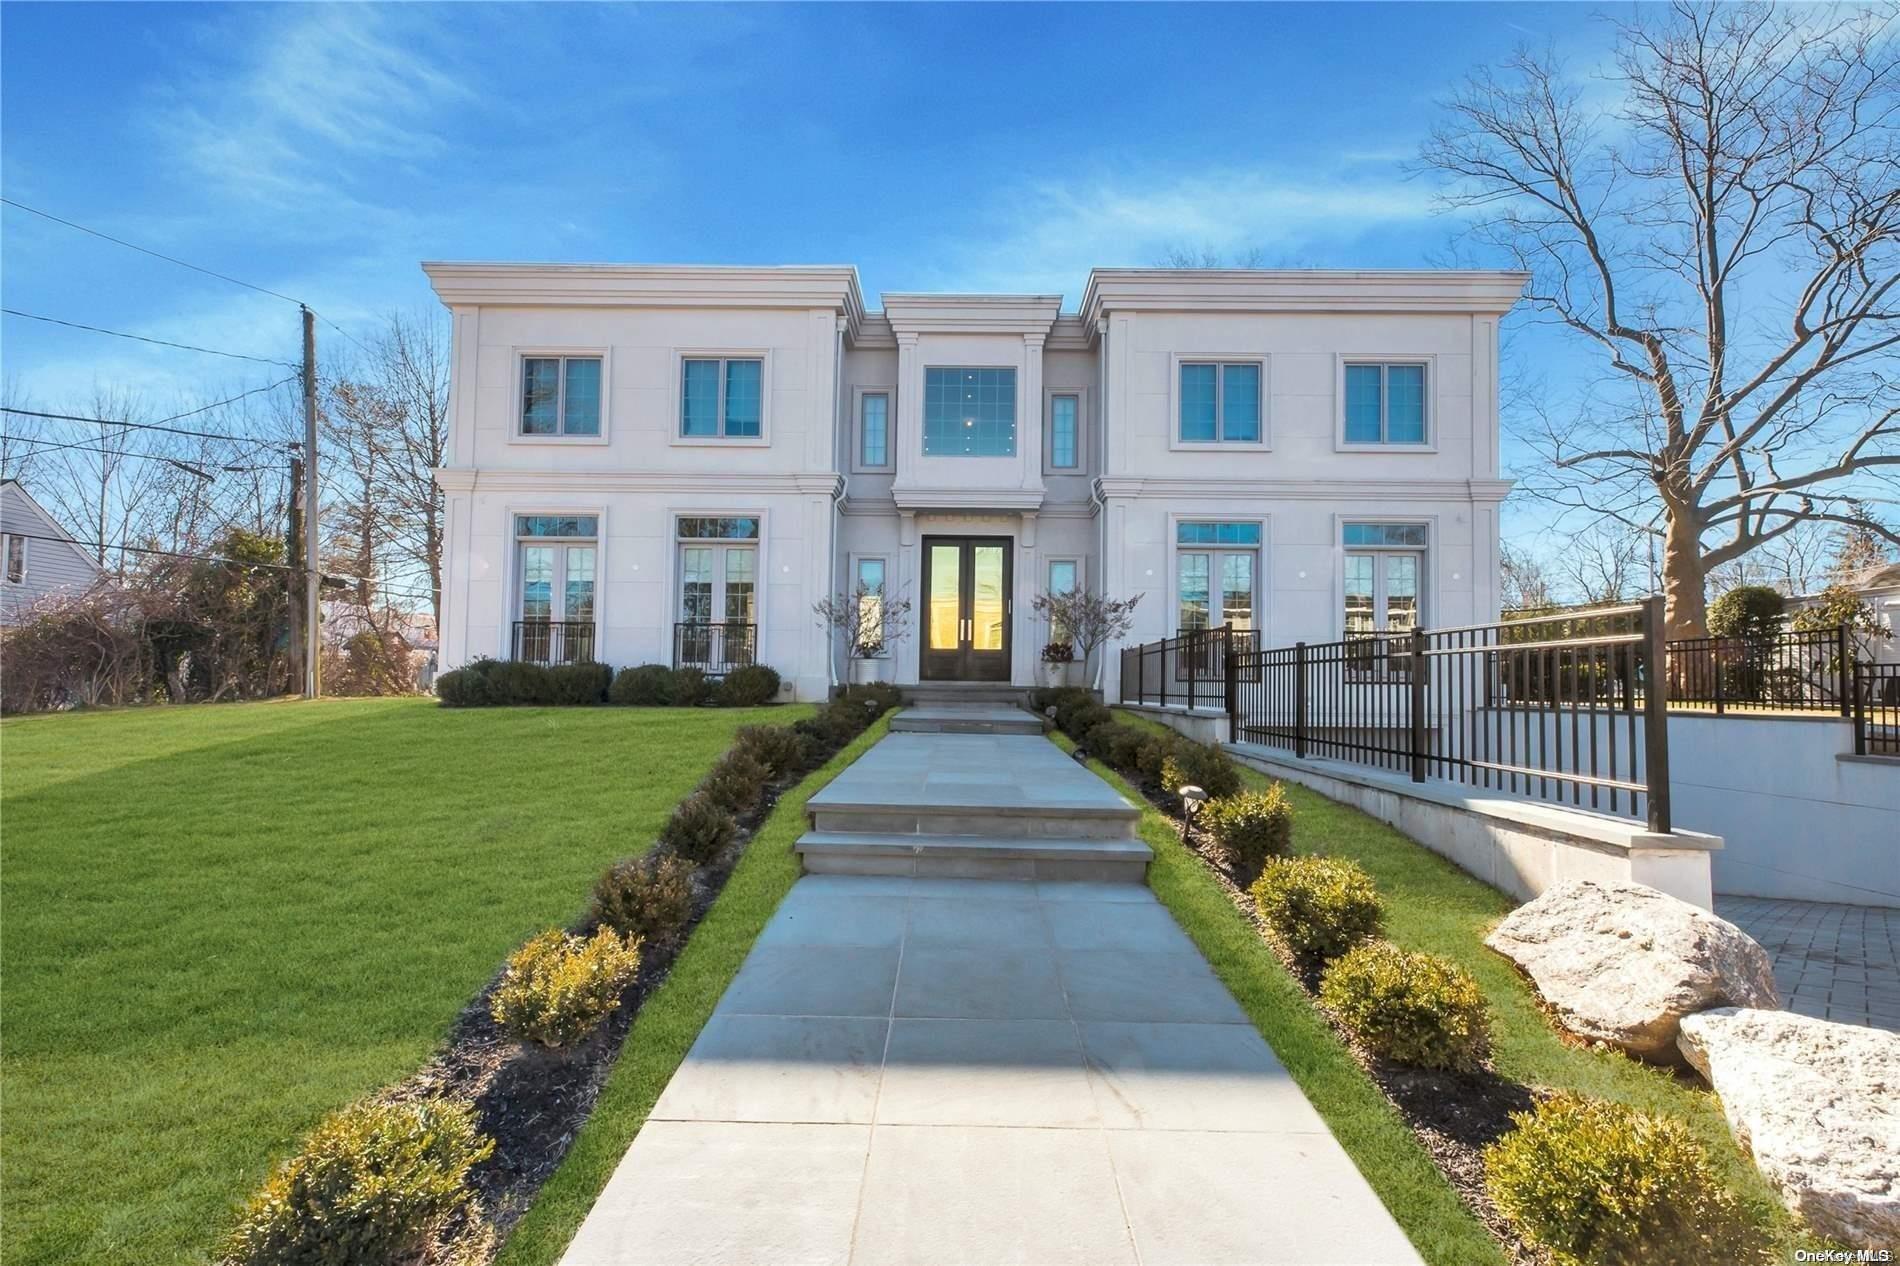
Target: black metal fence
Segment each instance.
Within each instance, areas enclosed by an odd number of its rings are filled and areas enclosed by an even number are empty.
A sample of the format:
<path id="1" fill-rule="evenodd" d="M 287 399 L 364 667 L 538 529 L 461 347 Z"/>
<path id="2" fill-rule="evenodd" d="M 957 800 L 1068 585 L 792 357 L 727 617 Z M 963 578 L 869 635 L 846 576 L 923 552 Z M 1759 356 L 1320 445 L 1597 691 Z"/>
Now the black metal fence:
<path id="1" fill-rule="evenodd" d="M 1803 711 L 1850 715 L 1853 702 L 1852 675 L 1856 645 L 1845 626 L 1821 630 L 1776 632 L 1754 637 L 1675 639 L 1666 645 L 1670 706 L 1707 708 L 1721 715 L 1728 712 Z"/>
<path id="2" fill-rule="evenodd" d="M 1855 754 L 1863 756 L 1900 757 L 1900 663 L 1856 663 L 1853 668 L 1853 719 L 1855 730 Z"/>
<path id="3" fill-rule="evenodd" d="M 1222 709 L 1230 712 L 1235 704 L 1231 687 L 1238 683 L 1238 674 L 1229 672 L 1232 656 L 1259 650 L 1258 630 L 1236 630 L 1229 624 L 1215 628 L 1183 632 L 1172 638 L 1128 648 L 1121 652 L 1121 699 L 1164 705 Z"/>
<path id="4" fill-rule="evenodd" d="M 527 620 L 514 622 L 510 654 L 513 660 L 541 664 L 562 664 L 592 662 L 594 658 L 595 627 L 592 622 Z"/>
<path id="5" fill-rule="evenodd" d="M 733 669 L 756 663 L 757 626 L 751 623 L 731 622 L 681 622 L 674 625 L 673 668 L 694 667 L 713 677 L 722 676 Z"/>

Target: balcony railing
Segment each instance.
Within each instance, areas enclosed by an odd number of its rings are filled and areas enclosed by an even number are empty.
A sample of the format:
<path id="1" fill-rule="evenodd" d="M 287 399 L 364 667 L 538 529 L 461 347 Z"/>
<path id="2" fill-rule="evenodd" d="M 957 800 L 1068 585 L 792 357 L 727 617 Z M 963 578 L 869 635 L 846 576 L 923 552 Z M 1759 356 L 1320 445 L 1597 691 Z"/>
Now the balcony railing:
<path id="1" fill-rule="evenodd" d="M 594 662 L 595 624 L 587 621 L 522 620 L 514 623 L 511 645 L 511 660 L 540 664 L 562 664 Z"/>
<path id="2" fill-rule="evenodd" d="M 713 677 L 722 676 L 733 669 L 756 663 L 757 625 L 750 623 L 679 622 L 674 627 L 673 664 L 674 668 L 693 667 Z"/>

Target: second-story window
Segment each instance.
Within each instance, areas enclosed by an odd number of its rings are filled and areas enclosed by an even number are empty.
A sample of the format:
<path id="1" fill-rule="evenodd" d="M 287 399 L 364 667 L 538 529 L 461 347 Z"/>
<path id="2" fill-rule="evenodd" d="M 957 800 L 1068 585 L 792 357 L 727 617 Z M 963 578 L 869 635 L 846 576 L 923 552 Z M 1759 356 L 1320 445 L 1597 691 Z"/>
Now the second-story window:
<path id="1" fill-rule="evenodd" d="M 1344 367 L 1344 441 L 1349 444 L 1424 445 L 1427 441 L 1426 394 L 1426 366 L 1418 363 L 1352 363 Z"/>
<path id="2" fill-rule="evenodd" d="M 1071 394 L 1062 394 L 1051 397 L 1049 462 L 1052 469 L 1071 470 L 1079 467 L 1079 396 Z"/>
<path id="3" fill-rule="evenodd" d="M 1016 455 L 1016 371 L 1012 368 L 926 368 L 925 383 L 923 453 L 928 456 L 973 456 L 1008 457 Z"/>
<path id="4" fill-rule="evenodd" d="M 682 382 L 680 436 L 688 438 L 754 439 L 762 437 L 763 360 L 755 358 L 689 358 L 682 360 Z"/>
<path id="5" fill-rule="evenodd" d="M 866 392 L 860 398 L 860 436 L 859 465 L 866 468 L 882 469 L 890 466 L 889 427 L 889 394 L 884 392 Z"/>
<path id="6" fill-rule="evenodd" d="M 1261 439 L 1261 365 L 1256 362 L 1183 362 L 1180 367 L 1180 403 L 1179 436 L 1181 443 L 1259 443 Z"/>
<path id="7" fill-rule="evenodd" d="M 531 356 L 522 358 L 521 436 L 600 436 L 602 359 L 597 356 Z"/>

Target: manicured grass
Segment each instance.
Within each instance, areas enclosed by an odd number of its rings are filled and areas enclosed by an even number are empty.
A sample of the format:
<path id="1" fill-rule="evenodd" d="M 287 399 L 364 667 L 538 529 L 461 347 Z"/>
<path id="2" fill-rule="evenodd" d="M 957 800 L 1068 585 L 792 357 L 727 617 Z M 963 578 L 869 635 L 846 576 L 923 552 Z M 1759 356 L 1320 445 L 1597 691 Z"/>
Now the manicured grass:
<path id="1" fill-rule="evenodd" d="M 691 936 L 664 983 L 642 1007 L 616 1065 L 588 1121 L 565 1158 L 507 1242 L 498 1266 L 542 1266 L 556 1261 L 574 1235 L 777 906 L 799 876 L 801 866 L 791 847 L 805 828 L 805 802 L 888 731 L 888 715 L 785 795 L 751 842 L 720 895 Z"/>
<path id="2" fill-rule="evenodd" d="M 1730 1134 L 1715 1095 L 1688 1080 L 1609 1051 L 1567 1044 L 1546 1019 L 1528 983 L 1509 961 L 1483 946 L 1483 937 L 1517 902 L 1399 832 L 1354 809 L 1289 782 L 1285 786 L 1295 812 L 1295 852 L 1344 857 L 1359 863 L 1373 878 L 1385 902 L 1388 938 L 1405 948 L 1442 954 L 1475 975 L 1491 1008 L 1492 1061 L 1499 1074 L 1528 1086 L 1579 1091 L 1684 1120 L 1709 1148 L 1737 1196 L 1769 1226 L 1784 1256 L 1800 1245 L 1818 1245 L 1799 1235 L 1789 1215 Z M 1199 861 L 1182 849 L 1161 820 L 1180 866 L 1156 864 L 1154 871 L 1172 878 L 1153 882 L 1165 901 L 1177 878 L 1185 891 L 1207 890 L 1226 911 L 1233 909 Z M 1430 1261 L 1462 1260 L 1435 1255 L 1388 1197 L 1388 1204 Z M 1243 776 L 1252 786 L 1265 787 L 1273 780 L 1243 766 Z M 1159 724 L 1117 709 L 1118 719 L 1144 725 Z M 1383 1197 L 1386 1193 L 1358 1153 L 1353 1153 Z M 1250 939 L 1259 937 L 1236 912 L 1234 918 Z"/>
<path id="3" fill-rule="evenodd" d="M 443 710 L 426 700 L 343 700 L 170 708 L 16 719 L 1 723 L 0 829 L 4 829 L 1 941 L 5 1180 L 0 1200 L 8 1263 L 205 1261 L 240 1201 L 322 1114 L 414 1070 L 513 946 L 538 929 L 576 917 L 599 870 L 613 858 L 646 848 L 669 811 L 744 723 L 793 721 L 810 710 L 515 709 Z"/>

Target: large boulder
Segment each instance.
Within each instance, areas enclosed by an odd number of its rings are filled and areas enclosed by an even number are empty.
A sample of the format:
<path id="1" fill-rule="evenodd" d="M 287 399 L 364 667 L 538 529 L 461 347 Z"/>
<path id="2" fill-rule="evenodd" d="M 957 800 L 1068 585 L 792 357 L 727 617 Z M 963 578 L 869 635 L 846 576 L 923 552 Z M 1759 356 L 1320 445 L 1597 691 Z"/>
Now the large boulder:
<path id="1" fill-rule="evenodd" d="M 1681 1017 L 1722 1005 L 1774 1008 L 1780 1005 L 1767 952 L 1736 926 L 1680 899 L 1642 885 L 1575 880 L 1558 884 L 1506 916 L 1485 943 L 1517 964 L 1530 978 L 1563 1027 L 1580 1036 L 1614 1045 L 1644 1059 L 1673 1064 L 1681 1062 L 1676 1042 Z"/>
<path id="2" fill-rule="evenodd" d="M 1884 1030 L 1816 1019 L 1788 1012 L 1724 1008 L 1685 1017 L 1678 1040 L 1681 1053 L 1712 1083 L 1734 1135 L 1790 1207 L 1822 1234 L 1851 1246 L 1900 1246 L 1900 1036 Z"/>

